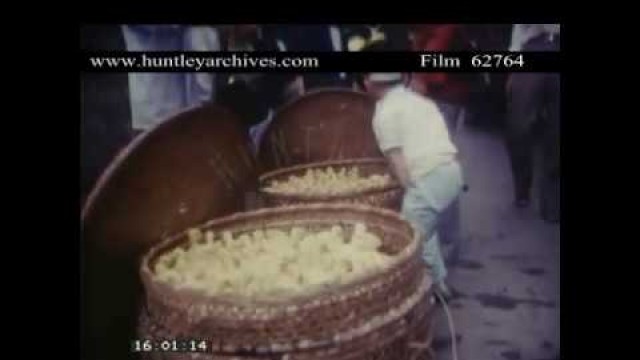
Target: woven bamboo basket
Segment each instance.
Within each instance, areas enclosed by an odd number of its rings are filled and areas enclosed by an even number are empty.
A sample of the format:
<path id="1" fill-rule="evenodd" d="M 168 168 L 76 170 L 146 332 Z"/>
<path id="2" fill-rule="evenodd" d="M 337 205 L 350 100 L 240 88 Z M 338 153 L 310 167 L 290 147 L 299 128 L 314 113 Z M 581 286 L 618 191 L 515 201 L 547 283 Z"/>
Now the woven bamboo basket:
<path id="1" fill-rule="evenodd" d="M 142 353 L 141 360 L 184 360 L 191 359 L 214 360 L 225 360 L 294 359 L 360 360 L 435 360 L 435 354 L 431 347 L 433 339 L 433 321 L 430 291 L 422 297 L 418 304 L 399 321 L 400 326 L 396 328 L 391 338 L 387 329 L 371 331 L 359 339 L 343 346 L 317 350 L 310 350 L 303 353 L 273 354 L 228 354 L 207 352 L 197 353 L 170 353 L 154 352 Z M 172 332 L 155 322 L 147 310 L 143 309 L 140 314 L 140 318 L 138 331 L 140 339 L 172 339 Z"/>
<path id="2" fill-rule="evenodd" d="M 278 228 L 287 230 L 296 225 L 319 230 L 337 224 L 342 225 L 348 233 L 354 222 L 362 222 L 382 239 L 382 251 L 396 255 L 394 263 L 384 272 L 371 273 L 350 284 L 338 285 L 318 292 L 281 301 L 256 300 L 227 296 L 212 297 L 195 291 L 175 288 L 157 281 L 152 273 L 156 259 L 162 254 L 188 242 L 186 232 L 177 235 L 152 248 L 142 260 L 141 274 L 146 293 L 146 307 L 140 325 L 140 335 L 158 338 L 184 338 L 207 339 L 211 340 L 212 352 L 205 354 L 161 354 L 167 359 L 266 359 L 270 358 L 360 360 L 378 359 L 385 360 L 411 358 L 425 352 L 423 348 L 413 350 L 409 345 L 418 333 L 424 343 L 426 335 L 418 330 L 426 323 L 431 306 L 426 299 L 430 297 L 431 279 L 420 256 L 421 246 L 411 225 L 394 212 L 362 205 L 346 204 L 312 204 L 303 206 L 290 206 L 240 213 L 211 221 L 201 226 L 201 230 L 228 231 L 237 234 L 258 229 Z"/>
<path id="3" fill-rule="evenodd" d="M 315 203 L 352 203 L 368 205 L 396 210 L 400 210 L 403 192 L 401 185 L 394 179 L 388 186 L 336 195 L 317 195 L 301 194 L 297 195 L 273 193 L 261 190 L 273 180 L 284 181 L 293 175 L 299 176 L 304 174 L 309 169 L 322 169 L 330 166 L 336 169 L 357 167 L 363 176 L 388 174 L 389 170 L 386 160 L 378 158 L 364 158 L 358 159 L 326 161 L 294 166 L 280 169 L 263 174 L 259 179 L 261 196 L 266 206 L 280 206 Z"/>

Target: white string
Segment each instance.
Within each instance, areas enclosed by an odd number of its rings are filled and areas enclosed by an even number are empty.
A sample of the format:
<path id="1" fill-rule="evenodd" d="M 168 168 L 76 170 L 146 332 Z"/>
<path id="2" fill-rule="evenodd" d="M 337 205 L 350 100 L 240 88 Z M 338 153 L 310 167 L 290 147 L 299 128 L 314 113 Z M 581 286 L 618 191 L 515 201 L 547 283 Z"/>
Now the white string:
<path id="1" fill-rule="evenodd" d="M 447 319 L 451 336 L 451 340 L 452 346 L 451 344 L 452 354 L 452 360 L 458 360 L 457 351 L 457 342 L 454 323 L 453 318 L 451 314 L 447 303 L 443 296 L 437 291 L 434 291 L 435 294 L 438 298 L 443 306 Z"/>

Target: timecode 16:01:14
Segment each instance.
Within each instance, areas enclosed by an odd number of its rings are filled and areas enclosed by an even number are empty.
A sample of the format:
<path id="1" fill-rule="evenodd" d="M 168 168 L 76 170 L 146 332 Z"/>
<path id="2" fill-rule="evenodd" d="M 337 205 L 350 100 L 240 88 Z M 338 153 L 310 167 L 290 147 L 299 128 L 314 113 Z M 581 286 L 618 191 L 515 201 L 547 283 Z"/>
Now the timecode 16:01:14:
<path id="1" fill-rule="evenodd" d="M 208 342 L 204 340 L 162 340 L 158 341 L 146 340 L 134 340 L 132 348 L 132 352 L 205 352 L 209 350 Z"/>

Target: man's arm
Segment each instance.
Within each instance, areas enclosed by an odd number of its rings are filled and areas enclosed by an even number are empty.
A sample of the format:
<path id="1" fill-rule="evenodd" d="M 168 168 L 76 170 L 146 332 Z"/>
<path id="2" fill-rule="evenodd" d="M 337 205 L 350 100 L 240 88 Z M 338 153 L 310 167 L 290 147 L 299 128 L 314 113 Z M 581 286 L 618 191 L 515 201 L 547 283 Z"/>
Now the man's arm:
<path id="1" fill-rule="evenodd" d="M 391 166 L 393 172 L 404 188 L 408 188 L 413 186 L 413 185 L 405 158 L 402 152 L 401 148 L 393 148 L 385 152 L 386 157 Z"/>

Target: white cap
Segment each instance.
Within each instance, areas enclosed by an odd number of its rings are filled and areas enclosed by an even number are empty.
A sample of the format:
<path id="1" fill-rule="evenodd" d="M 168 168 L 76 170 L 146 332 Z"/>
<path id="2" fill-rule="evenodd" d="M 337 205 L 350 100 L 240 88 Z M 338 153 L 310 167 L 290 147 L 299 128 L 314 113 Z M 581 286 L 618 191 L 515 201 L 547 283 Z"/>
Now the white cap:
<path id="1" fill-rule="evenodd" d="M 394 82 L 402 80 L 402 73 L 371 73 L 368 77 L 370 81 L 375 82 L 385 83 L 386 82 Z"/>

